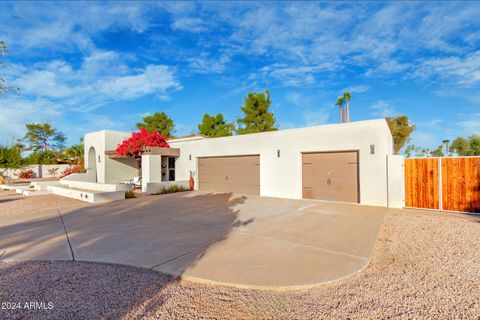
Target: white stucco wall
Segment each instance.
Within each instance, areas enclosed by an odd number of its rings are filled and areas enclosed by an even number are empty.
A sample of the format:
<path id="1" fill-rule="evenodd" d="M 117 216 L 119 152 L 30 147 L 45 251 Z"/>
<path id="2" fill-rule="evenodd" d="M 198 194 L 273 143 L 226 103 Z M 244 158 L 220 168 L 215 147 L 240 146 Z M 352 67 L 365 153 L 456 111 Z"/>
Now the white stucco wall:
<path id="1" fill-rule="evenodd" d="M 130 137 L 130 133 L 117 131 L 103 130 L 86 134 L 84 138 L 85 152 L 85 166 L 88 175 L 88 169 L 94 164 L 90 164 L 88 154 L 91 147 L 94 147 L 96 152 L 95 163 L 98 183 L 121 183 L 138 175 L 137 168 L 137 164 L 135 159 L 111 159 L 105 155 L 105 150 L 115 150 L 120 143 L 127 138 Z M 100 162 L 98 160 L 100 156 Z"/>
<path id="2" fill-rule="evenodd" d="M 142 165 L 142 191 L 147 193 L 147 184 L 155 182 L 162 182 L 162 174 L 161 170 L 162 158 L 160 155 L 144 155 L 141 157 Z"/>
<path id="3" fill-rule="evenodd" d="M 174 148 L 180 148 L 180 156 L 176 162 L 176 180 L 188 180 L 190 171 L 194 171 L 197 180 L 197 158 L 209 156 L 249 155 L 260 154 L 260 195 L 265 196 L 300 199 L 302 195 L 302 152 L 342 151 L 351 150 L 359 150 L 360 204 L 387 206 L 387 165 L 386 156 L 392 154 L 393 140 L 385 119 L 339 124 L 325 125 L 313 127 L 219 138 L 190 140 L 186 139 L 169 141 L 170 146 Z M 375 145 L 375 154 L 370 154 L 370 145 Z M 277 158 L 277 150 L 280 150 L 281 156 Z"/>
<path id="4" fill-rule="evenodd" d="M 389 197 L 388 206 L 394 208 L 403 208 L 405 204 L 404 174 L 404 157 L 397 155 L 390 155 L 387 157 L 388 171 L 388 191 Z"/>
<path id="5" fill-rule="evenodd" d="M 89 133 L 84 136 L 84 144 L 85 166 L 86 172 L 89 181 L 94 182 L 95 178 L 91 176 L 91 171 L 93 167 L 96 167 L 97 177 L 97 182 L 101 183 L 105 183 L 105 164 L 104 160 L 105 148 L 105 130 Z M 89 152 L 92 146 L 95 150 L 95 160 L 93 164 L 91 159 L 89 159 Z M 98 156 L 100 156 L 100 162 L 98 162 Z"/>

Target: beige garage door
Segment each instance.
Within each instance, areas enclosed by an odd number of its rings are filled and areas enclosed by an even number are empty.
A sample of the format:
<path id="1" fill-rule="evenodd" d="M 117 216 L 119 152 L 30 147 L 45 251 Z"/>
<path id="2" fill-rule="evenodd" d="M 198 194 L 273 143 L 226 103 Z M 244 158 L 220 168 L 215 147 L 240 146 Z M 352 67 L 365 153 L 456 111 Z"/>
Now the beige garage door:
<path id="1" fill-rule="evenodd" d="M 205 191 L 234 192 L 238 193 L 260 195 L 260 158 L 257 154 L 252 156 L 241 156 L 215 157 L 199 158 L 198 168 L 199 184 L 199 191 Z"/>
<path id="2" fill-rule="evenodd" d="M 302 153 L 302 160 L 303 198 L 329 200 L 334 201 L 359 202 L 358 158 L 358 151 L 349 151 L 347 152 Z"/>

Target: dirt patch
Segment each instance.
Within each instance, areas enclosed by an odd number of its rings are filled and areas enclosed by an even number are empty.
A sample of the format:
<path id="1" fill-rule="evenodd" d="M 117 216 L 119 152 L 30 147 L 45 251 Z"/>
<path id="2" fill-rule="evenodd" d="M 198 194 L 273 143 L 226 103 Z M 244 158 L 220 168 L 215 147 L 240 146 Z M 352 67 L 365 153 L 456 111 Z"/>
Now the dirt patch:
<path id="1" fill-rule="evenodd" d="M 0 263 L 0 301 L 37 301 L 52 302 L 54 306 L 52 310 L 24 310 L 8 311 L 10 317 L 77 319 L 91 318 L 142 319 L 317 319 L 348 319 L 382 318 L 409 319 L 413 318 L 432 319 L 479 319 L 480 309 L 480 218 L 459 219 L 455 216 L 428 214 L 412 211 L 389 213 L 385 219 L 373 259 L 368 267 L 361 272 L 345 279 L 311 289 L 292 292 L 282 292 L 239 289 L 177 281 L 156 272 L 124 266 L 76 262 L 34 262 Z"/>
<path id="2" fill-rule="evenodd" d="M 2 190 L 0 193 L 0 215 L 15 214 L 15 213 L 26 212 L 40 211 L 49 209 L 58 208 L 63 211 L 67 211 L 84 206 L 90 205 L 79 200 L 53 195 L 43 195 L 27 197 L 17 193 L 13 190 Z"/>

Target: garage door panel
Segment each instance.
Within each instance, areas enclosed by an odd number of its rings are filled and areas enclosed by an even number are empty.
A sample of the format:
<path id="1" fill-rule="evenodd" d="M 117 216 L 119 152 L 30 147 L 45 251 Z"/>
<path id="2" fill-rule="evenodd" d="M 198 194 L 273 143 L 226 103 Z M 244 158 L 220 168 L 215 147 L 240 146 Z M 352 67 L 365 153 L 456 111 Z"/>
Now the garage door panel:
<path id="1" fill-rule="evenodd" d="M 223 157 L 205 158 L 201 158 L 201 165 L 209 167 L 216 166 L 222 168 L 227 166 L 232 167 L 242 167 L 259 164 L 259 156 L 233 156 L 231 157 Z"/>
<path id="2" fill-rule="evenodd" d="M 351 200 L 356 198 L 356 192 L 352 191 L 342 192 L 336 192 L 330 189 L 323 189 L 315 188 L 317 189 L 308 188 L 304 188 L 303 195 L 304 193 L 304 198 L 311 199 L 317 199 L 333 201 L 350 202 L 356 202 Z"/>
<path id="3" fill-rule="evenodd" d="M 327 161 L 322 161 L 322 159 L 316 159 L 313 161 L 308 161 L 304 160 L 303 165 L 305 172 L 309 175 L 320 175 L 318 176 L 327 175 L 346 176 L 357 175 L 357 163 L 356 159 L 350 159 L 340 158 L 336 160 L 332 159 L 327 159 Z"/>
<path id="4" fill-rule="evenodd" d="M 204 183 L 201 185 L 202 191 L 223 192 L 231 192 L 247 194 L 253 194 L 258 195 L 260 191 L 260 187 L 258 186 L 234 184 L 212 183 Z"/>
<path id="5" fill-rule="evenodd" d="M 205 191 L 231 192 L 260 195 L 260 174 L 259 155 L 255 156 L 237 156 L 221 157 L 199 158 L 198 171 L 199 169 L 199 190 Z"/>
<path id="6" fill-rule="evenodd" d="M 199 166 L 199 170 L 201 170 L 204 175 L 209 175 L 207 174 L 216 175 L 226 174 L 231 175 L 243 175 L 247 174 L 248 175 L 252 174 L 253 175 L 255 171 L 259 171 L 259 166 L 252 164 L 246 164 L 243 166 L 235 166 L 230 164 L 212 163 L 206 164 L 208 165 L 203 164 Z"/>
<path id="7" fill-rule="evenodd" d="M 316 164 L 320 164 L 318 163 L 329 165 L 336 164 L 340 164 L 352 162 L 357 162 L 357 157 L 356 152 L 344 152 L 340 153 L 334 152 L 329 153 L 307 153 L 303 154 L 303 158 L 304 162 L 308 162 Z"/>
<path id="8" fill-rule="evenodd" d="M 332 176 L 314 176 L 308 178 L 303 185 L 305 187 L 309 187 L 328 188 L 333 190 L 338 191 L 350 190 L 357 182 L 356 177 Z M 357 188 L 352 188 L 355 189 L 355 193 Z"/>
<path id="9" fill-rule="evenodd" d="M 249 184 L 251 185 L 258 184 L 258 177 L 255 175 L 242 175 L 234 174 L 222 173 L 220 174 L 203 174 L 199 180 L 200 183 L 210 182 L 215 183 L 220 183 L 241 184 Z"/>
<path id="10" fill-rule="evenodd" d="M 338 201 L 359 202 L 358 181 L 358 154 L 355 150 L 350 152 L 307 153 L 302 154 L 302 193 L 304 198 Z"/>

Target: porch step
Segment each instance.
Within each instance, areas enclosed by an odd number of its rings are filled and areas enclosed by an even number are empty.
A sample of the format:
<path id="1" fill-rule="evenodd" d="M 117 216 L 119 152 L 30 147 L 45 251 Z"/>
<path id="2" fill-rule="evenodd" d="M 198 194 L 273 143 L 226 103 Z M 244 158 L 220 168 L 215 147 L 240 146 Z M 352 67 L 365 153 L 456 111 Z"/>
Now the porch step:
<path id="1" fill-rule="evenodd" d="M 52 191 L 39 191 L 31 189 L 29 190 L 24 190 L 23 193 L 24 196 L 36 196 L 52 194 Z"/>
<path id="2" fill-rule="evenodd" d="M 102 203 L 125 199 L 125 191 L 96 191 L 81 189 L 67 187 L 61 186 L 49 186 L 48 190 L 52 191 L 54 194 L 79 200 L 91 203 Z"/>
<path id="3" fill-rule="evenodd" d="M 24 191 L 29 190 L 33 190 L 33 188 L 31 188 L 28 186 L 18 186 L 15 188 L 16 192 L 16 193 L 23 194 Z"/>

